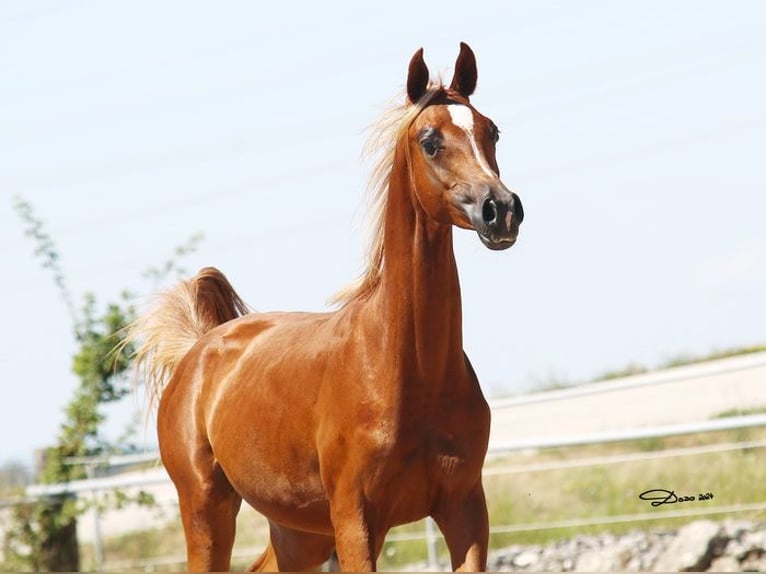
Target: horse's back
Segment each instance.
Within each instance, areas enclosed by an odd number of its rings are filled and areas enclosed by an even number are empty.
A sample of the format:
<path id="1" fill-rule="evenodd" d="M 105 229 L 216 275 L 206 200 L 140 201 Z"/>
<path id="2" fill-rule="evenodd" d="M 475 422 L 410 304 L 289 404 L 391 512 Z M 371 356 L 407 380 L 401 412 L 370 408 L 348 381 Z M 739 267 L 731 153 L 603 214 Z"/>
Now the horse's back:
<path id="1" fill-rule="evenodd" d="M 264 418 L 257 412 L 265 408 L 272 412 L 287 402 L 295 406 L 315 393 L 318 386 L 317 378 L 309 376 L 298 377 L 298 372 L 307 370 L 301 355 L 307 353 L 315 360 L 319 352 L 309 350 L 313 343 L 323 338 L 316 333 L 332 314 L 326 313 L 252 313 L 225 323 L 213 329 L 200 338 L 183 359 L 169 384 L 160 406 L 159 418 L 179 419 L 186 413 L 193 413 L 201 430 L 211 439 L 219 420 L 229 423 L 231 414 L 238 417 L 246 411 L 251 418 Z M 318 373 L 315 364 L 311 372 Z"/>

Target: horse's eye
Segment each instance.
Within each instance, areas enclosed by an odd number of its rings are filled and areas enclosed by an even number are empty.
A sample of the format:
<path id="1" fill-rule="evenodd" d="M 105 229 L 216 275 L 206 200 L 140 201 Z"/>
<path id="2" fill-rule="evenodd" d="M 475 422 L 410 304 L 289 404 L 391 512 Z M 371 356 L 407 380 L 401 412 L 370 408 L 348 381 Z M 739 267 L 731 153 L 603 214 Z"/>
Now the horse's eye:
<path id="1" fill-rule="evenodd" d="M 492 135 L 493 140 L 496 144 L 499 141 L 500 137 L 500 130 L 496 127 L 493 128 Z"/>
<path id="2" fill-rule="evenodd" d="M 434 138 L 424 138 L 420 143 L 425 153 L 430 157 L 434 157 L 440 149 L 440 144 L 438 139 Z"/>

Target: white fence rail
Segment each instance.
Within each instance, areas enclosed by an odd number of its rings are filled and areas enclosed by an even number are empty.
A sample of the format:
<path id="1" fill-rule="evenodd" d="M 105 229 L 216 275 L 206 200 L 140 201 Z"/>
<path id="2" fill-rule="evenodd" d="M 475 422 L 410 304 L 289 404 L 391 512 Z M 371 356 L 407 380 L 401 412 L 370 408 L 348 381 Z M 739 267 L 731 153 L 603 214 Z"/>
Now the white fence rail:
<path id="1" fill-rule="evenodd" d="M 755 414 L 688 423 L 587 434 L 575 436 L 561 436 L 550 439 L 533 439 L 521 441 L 510 441 L 489 446 L 489 455 L 502 455 L 516 451 L 610 443 L 653 438 L 663 438 L 682 435 L 766 426 L 766 414 Z M 130 475 L 121 475 L 86 479 L 51 485 L 43 484 L 29 486 L 26 490 L 27 496 L 32 498 L 65 494 L 89 493 L 131 487 L 140 487 L 168 483 L 169 478 L 162 467 L 142 472 L 142 476 Z M 159 452 L 149 452 L 127 457 L 110 457 L 104 461 L 113 464 L 125 464 L 128 459 L 131 463 L 159 461 Z"/>
<path id="2" fill-rule="evenodd" d="M 576 435 L 559 436 L 551 438 L 533 438 L 524 440 L 498 441 L 494 444 L 490 444 L 489 454 L 503 454 L 515 451 L 609 443 L 684 435 L 761 426 L 766 426 L 766 414 L 756 414 L 669 425 L 664 425 L 646 428 L 635 428 Z"/>

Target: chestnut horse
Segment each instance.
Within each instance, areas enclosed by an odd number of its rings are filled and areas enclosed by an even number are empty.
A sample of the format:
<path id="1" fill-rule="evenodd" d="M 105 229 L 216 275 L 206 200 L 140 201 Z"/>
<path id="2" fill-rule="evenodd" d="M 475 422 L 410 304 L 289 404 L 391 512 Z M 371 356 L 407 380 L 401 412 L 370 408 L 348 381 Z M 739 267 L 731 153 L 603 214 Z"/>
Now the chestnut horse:
<path id="1" fill-rule="evenodd" d="M 475 230 L 485 246 L 498 250 L 514 245 L 523 216 L 520 199 L 501 182 L 495 155 L 498 127 L 469 103 L 477 78 L 475 57 L 469 46 L 462 44 L 450 87 L 431 84 L 421 48 L 410 60 L 406 102 L 389 117 L 383 137 L 387 144 L 372 186 L 379 202 L 366 269 L 358 282 L 338 295 L 339 309 L 325 313 L 250 313 L 221 272 L 211 267 L 159 297 L 156 308 L 133 324 L 129 340 L 141 341 L 136 361 L 145 371 L 149 390 L 159 402 L 157 417 L 161 459 L 177 489 L 190 571 L 228 570 L 235 533 L 235 519 L 243 499 L 269 520 L 271 541 L 251 570 L 301 570 L 319 567 L 335 550 L 341 570 L 373 571 L 389 528 L 432 515 L 444 535 L 454 568 L 477 571 L 487 566 L 488 518 L 481 476 L 488 441 L 490 413 L 474 372 L 463 350 L 460 290 L 452 240 L 452 226 Z"/>

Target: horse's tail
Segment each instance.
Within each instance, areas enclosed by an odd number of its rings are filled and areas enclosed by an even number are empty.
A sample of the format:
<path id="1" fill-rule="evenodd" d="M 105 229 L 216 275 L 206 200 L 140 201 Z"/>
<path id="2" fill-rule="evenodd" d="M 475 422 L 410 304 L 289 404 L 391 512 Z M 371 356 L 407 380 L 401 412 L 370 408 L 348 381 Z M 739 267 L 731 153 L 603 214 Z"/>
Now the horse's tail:
<path id="1" fill-rule="evenodd" d="M 193 279 L 184 281 L 172 289 L 157 295 L 153 309 L 141 316 L 128 327 L 125 343 L 136 345 L 135 359 L 136 371 L 144 375 L 146 390 L 151 405 L 156 407 L 166 384 L 175 371 L 179 363 L 199 338 L 215 327 L 249 312 L 249 308 L 235 291 L 224 275 L 217 268 L 208 267 L 201 269 Z"/>

